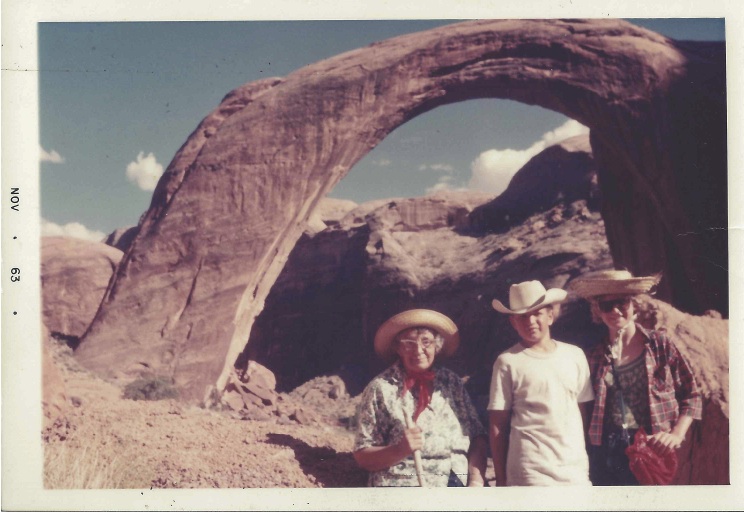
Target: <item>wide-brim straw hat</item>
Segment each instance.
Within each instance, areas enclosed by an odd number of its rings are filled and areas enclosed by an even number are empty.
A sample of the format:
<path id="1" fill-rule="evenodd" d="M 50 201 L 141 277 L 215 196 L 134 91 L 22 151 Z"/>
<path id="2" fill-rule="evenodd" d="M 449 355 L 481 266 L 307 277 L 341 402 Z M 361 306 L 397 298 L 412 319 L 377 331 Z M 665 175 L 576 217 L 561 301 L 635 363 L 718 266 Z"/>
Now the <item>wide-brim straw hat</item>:
<path id="1" fill-rule="evenodd" d="M 569 289 L 581 297 L 588 298 L 606 295 L 637 295 L 651 292 L 658 284 L 661 278 L 661 273 L 650 276 L 634 277 L 628 270 L 606 270 L 602 271 L 593 272 L 580 276 L 570 283 Z"/>
<path id="2" fill-rule="evenodd" d="M 546 290 L 540 281 L 534 280 L 511 285 L 509 292 L 509 308 L 498 300 L 493 300 L 492 305 L 494 309 L 502 313 L 514 315 L 524 314 L 550 305 L 562 302 L 566 298 L 567 294 L 565 290 L 554 288 Z"/>
<path id="3" fill-rule="evenodd" d="M 460 340 L 459 331 L 455 323 L 447 316 L 436 311 L 425 309 L 411 309 L 395 315 L 387 320 L 378 329 L 374 341 L 374 347 L 377 354 L 385 361 L 391 361 L 397 356 L 392 344 L 395 336 L 404 330 L 415 327 L 426 327 L 441 335 L 445 341 L 438 356 L 451 356 L 458 348 Z"/>

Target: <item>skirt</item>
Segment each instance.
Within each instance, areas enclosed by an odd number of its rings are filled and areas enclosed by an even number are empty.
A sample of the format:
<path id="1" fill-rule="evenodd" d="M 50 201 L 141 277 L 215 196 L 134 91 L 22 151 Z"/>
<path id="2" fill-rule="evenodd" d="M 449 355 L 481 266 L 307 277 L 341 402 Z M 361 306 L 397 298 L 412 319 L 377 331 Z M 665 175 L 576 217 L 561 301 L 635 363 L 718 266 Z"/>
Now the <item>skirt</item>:
<path id="1" fill-rule="evenodd" d="M 590 479 L 595 486 L 631 486 L 640 484 L 629 468 L 629 460 L 624 450 L 631 444 L 636 430 L 628 430 L 624 431 L 620 428 L 609 428 L 605 427 L 601 446 L 590 445 L 589 450 L 590 472 Z"/>

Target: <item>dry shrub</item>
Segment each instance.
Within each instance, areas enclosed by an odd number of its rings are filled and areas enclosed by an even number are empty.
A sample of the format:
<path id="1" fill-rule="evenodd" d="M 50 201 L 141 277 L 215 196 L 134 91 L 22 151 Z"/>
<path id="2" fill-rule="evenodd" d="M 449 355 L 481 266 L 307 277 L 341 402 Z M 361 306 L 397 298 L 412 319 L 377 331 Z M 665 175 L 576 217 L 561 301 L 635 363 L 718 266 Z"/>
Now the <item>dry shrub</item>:
<path id="1" fill-rule="evenodd" d="M 154 474 L 146 469 L 146 462 L 136 454 L 122 453 L 114 445 L 110 446 L 87 442 L 81 445 L 76 439 L 63 442 L 48 443 L 44 447 L 44 487 L 50 489 L 128 489 L 149 487 Z"/>
<path id="2" fill-rule="evenodd" d="M 165 377 L 144 377 L 136 380 L 128 384 L 124 389 L 123 396 L 126 399 L 139 400 L 159 400 L 173 398 L 177 398 L 179 394 L 177 389 L 174 387 L 172 379 Z"/>

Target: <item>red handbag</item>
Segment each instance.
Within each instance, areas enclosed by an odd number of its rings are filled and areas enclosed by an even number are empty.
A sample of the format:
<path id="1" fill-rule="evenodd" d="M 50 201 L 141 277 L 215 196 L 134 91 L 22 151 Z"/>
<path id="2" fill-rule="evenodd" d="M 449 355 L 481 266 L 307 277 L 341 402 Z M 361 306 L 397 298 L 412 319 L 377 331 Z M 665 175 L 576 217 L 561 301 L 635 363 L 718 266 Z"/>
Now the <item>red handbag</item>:
<path id="1" fill-rule="evenodd" d="M 673 450 L 668 455 L 661 455 L 654 450 L 648 443 L 649 437 L 642 427 L 635 434 L 633 443 L 626 448 L 626 454 L 629 460 L 629 466 L 631 471 L 641 485 L 669 485 L 677 472 L 678 462 L 676 454 Z"/>

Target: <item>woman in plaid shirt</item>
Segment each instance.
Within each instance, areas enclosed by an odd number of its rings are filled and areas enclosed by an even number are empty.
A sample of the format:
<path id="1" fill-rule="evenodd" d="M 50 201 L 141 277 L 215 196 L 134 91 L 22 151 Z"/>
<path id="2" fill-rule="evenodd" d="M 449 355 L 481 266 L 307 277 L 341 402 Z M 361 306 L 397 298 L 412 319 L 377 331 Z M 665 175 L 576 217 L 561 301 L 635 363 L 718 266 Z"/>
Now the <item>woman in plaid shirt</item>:
<path id="1" fill-rule="evenodd" d="M 628 272 L 612 270 L 590 273 L 572 282 L 571 289 L 590 302 L 593 317 L 607 326 L 608 336 L 603 343 L 599 343 L 587 354 L 596 397 L 588 433 L 590 448 L 591 479 L 594 485 L 638 485 L 638 481 L 630 470 L 625 450 L 639 427 L 652 435 L 648 444 L 664 456 L 680 447 L 693 420 L 702 418 L 702 401 L 689 365 L 664 330 L 650 331 L 635 323 L 636 297 L 648 292 L 658 284 L 660 276 L 634 277 Z"/>

